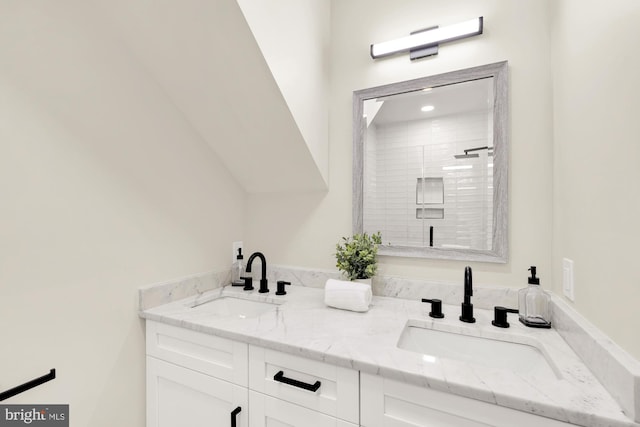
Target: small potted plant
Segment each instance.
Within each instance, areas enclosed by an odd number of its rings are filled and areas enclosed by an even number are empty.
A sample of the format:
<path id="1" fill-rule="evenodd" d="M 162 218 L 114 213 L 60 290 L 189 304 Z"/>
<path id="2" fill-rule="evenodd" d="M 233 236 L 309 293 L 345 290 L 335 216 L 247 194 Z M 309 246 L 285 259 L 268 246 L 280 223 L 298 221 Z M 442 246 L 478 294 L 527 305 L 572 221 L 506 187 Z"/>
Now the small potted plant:
<path id="1" fill-rule="evenodd" d="M 350 280 L 370 279 L 375 275 L 377 268 L 377 251 L 378 247 L 382 242 L 380 232 L 375 233 L 370 235 L 365 232 L 361 234 L 354 234 L 351 238 L 343 237 L 342 242 L 336 245 L 336 252 L 337 268 Z"/>

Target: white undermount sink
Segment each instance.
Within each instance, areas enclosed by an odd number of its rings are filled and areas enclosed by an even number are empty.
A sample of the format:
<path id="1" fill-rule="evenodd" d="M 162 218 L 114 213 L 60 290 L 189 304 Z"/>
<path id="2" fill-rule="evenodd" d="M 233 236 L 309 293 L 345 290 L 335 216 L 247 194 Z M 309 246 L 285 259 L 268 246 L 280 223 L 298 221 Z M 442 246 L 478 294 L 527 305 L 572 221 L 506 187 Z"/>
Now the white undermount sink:
<path id="1" fill-rule="evenodd" d="M 250 318 L 257 317 L 269 311 L 277 309 L 278 304 L 264 301 L 256 301 L 226 296 L 223 296 L 218 298 L 194 304 L 190 309 L 206 312 L 211 315 L 221 317 Z"/>
<path id="2" fill-rule="evenodd" d="M 425 362 L 435 363 L 440 359 L 446 359 L 493 368 L 508 370 L 517 374 L 532 376 L 539 379 L 554 380 L 560 379 L 558 372 L 544 354 L 543 349 L 536 346 L 535 340 L 531 340 L 527 343 L 521 337 L 513 336 L 513 341 L 471 335 L 451 331 L 437 330 L 426 327 L 412 325 L 408 323 L 403 330 L 397 346 L 402 349 L 422 354 Z"/>

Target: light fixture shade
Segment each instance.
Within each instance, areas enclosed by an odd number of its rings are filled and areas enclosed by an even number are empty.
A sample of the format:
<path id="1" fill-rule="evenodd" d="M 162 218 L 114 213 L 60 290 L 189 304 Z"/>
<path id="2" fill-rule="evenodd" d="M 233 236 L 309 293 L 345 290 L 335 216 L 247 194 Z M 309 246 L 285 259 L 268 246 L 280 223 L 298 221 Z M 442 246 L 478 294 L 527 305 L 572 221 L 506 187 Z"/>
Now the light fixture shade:
<path id="1" fill-rule="evenodd" d="M 370 45 L 370 49 L 371 57 L 375 59 L 414 49 L 426 47 L 477 35 L 482 34 L 483 30 L 483 17 L 479 17 L 474 19 L 451 25 L 421 32 L 418 32 L 409 36 L 389 41 Z"/>

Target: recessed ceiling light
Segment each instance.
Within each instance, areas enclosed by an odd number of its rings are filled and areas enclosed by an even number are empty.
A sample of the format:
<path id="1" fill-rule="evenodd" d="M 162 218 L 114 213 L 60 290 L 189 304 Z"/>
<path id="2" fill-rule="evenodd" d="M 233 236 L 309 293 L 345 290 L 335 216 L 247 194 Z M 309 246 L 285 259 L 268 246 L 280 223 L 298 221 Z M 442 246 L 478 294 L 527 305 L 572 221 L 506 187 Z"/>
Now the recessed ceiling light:
<path id="1" fill-rule="evenodd" d="M 435 107 L 431 105 L 426 105 L 421 108 L 422 113 L 423 112 L 428 112 L 433 111 Z"/>

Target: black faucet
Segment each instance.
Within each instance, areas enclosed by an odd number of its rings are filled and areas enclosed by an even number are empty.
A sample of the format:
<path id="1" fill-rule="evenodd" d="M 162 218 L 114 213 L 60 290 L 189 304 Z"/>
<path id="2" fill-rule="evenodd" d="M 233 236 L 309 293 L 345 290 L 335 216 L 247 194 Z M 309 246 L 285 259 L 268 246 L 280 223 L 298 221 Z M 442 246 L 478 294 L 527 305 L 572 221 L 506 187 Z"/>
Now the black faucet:
<path id="1" fill-rule="evenodd" d="M 266 260 L 264 256 L 261 252 L 254 252 L 249 258 L 247 263 L 246 272 L 251 272 L 252 263 L 256 257 L 259 257 L 261 261 L 262 271 L 262 277 L 260 280 L 260 284 L 259 293 L 265 293 L 269 292 L 268 286 L 267 275 L 266 270 L 267 272 L 267 267 Z"/>
<path id="2" fill-rule="evenodd" d="M 470 266 L 465 267 L 464 286 L 464 301 L 461 305 L 461 316 L 458 318 L 462 321 L 468 323 L 475 323 L 476 320 L 473 316 L 473 305 L 471 302 L 471 296 L 473 295 L 472 280 L 472 271 Z"/>

